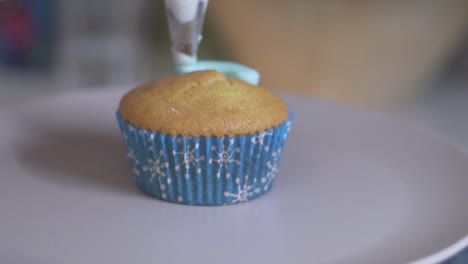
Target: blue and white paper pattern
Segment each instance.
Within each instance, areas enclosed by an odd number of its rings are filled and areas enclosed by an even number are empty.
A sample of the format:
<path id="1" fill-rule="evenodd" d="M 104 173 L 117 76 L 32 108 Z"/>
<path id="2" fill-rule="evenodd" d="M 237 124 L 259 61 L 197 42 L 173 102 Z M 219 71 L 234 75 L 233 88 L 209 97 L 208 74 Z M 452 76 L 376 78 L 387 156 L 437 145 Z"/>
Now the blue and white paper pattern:
<path id="1" fill-rule="evenodd" d="M 122 134 L 127 146 L 128 155 L 134 177 L 139 188 L 145 192 L 157 198 L 171 202 L 195 205 L 215 205 L 232 204 L 247 201 L 260 196 L 271 188 L 277 175 L 282 152 L 293 118 L 293 114 L 291 110 L 288 119 L 276 127 L 253 134 L 217 137 L 204 137 L 174 136 L 142 129 L 124 121 L 121 115 L 117 111 L 117 117 Z"/>
<path id="2" fill-rule="evenodd" d="M 465 249 L 456 255 L 454 256 L 442 263 L 440 264 L 464 264 L 468 263 L 468 248 L 465 248 Z"/>

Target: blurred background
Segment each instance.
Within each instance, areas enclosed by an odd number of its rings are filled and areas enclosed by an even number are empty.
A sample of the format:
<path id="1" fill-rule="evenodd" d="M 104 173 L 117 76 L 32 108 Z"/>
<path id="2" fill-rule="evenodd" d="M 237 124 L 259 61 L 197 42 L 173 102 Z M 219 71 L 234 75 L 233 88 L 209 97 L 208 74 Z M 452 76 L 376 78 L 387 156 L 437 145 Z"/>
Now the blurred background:
<path id="1" fill-rule="evenodd" d="M 209 5 L 200 54 L 200 58 L 233 60 L 258 69 L 262 74 L 262 85 L 269 88 L 314 97 L 319 97 L 370 108 L 396 115 L 429 127 L 468 147 L 468 0 L 418 0 L 398 1 L 344 0 L 322 1 L 292 0 L 288 1 L 272 0 L 239 1 L 212 0 Z M 168 33 L 163 0 L 92 0 L 70 1 L 42 0 L 0 0 L 0 106 L 73 90 L 119 89 L 132 87 L 173 73 Z"/>

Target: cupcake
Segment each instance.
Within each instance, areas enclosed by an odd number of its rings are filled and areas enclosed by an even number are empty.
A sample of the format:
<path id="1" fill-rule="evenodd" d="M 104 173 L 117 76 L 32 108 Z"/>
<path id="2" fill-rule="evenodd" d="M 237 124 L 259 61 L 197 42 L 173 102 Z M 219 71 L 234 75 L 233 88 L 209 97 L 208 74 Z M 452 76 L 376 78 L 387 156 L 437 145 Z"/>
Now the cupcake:
<path id="1" fill-rule="evenodd" d="M 283 147 L 289 131 L 293 115 L 284 101 L 266 89 L 220 73 L 214 70 L 205 70 L 169 77 L 140 86 L 127 93 L 121 100 L 116 114 L 123 137 L 126 144 L 133 175 L 139 188 L 154 197 L 170 202 L 195 205 L 216 205 L 231 204 L 251 200 L 270 190 L 276 177 Z"/>

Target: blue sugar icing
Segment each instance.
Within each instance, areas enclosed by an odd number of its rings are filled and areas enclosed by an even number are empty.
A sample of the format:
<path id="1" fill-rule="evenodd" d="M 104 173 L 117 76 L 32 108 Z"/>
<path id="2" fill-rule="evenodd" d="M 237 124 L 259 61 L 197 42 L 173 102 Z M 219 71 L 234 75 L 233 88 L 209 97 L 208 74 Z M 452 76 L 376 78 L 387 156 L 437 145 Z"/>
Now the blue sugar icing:
<path id="1" fill-rule="evenodd" d="M 237 63 L 232 62 L 222 61 L 201 60 L 194 63 L 182 63 L 177 65 L 176 69 L 178 73 L 184 73 L 201 70 L 205 70 L 212 69 L 217 70 L 227 75 L 229 75 L 245 81 L 254 85 L 258 85 L 260 80 L 260 76 L 259 72 L 254 69 L 245 66 Z"/>

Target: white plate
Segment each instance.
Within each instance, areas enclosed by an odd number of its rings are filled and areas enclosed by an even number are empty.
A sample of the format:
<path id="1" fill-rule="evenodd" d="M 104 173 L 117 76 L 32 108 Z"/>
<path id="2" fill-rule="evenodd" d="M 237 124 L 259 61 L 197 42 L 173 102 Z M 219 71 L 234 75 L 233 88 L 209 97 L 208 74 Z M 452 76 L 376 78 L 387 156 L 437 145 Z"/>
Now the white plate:
<path id="1" fill-rule="evenodd" d="M 114 115 L 122 90 L 70 94 L 3 109 L 0 116 L 0 263 L 113 263 L 319 263 L 330 264 L 347 263 L 436 263 L 455 253 L 468 244 L 468 157 L 461 151 L 429 134 L 369 112 L 326 102 L 287 97 L 296 113 L 296 118 L 280 169 L 278 181 L 271 192 L 260 198 L 244 204 L 219 207 L 200 207 L 171 204 L 156 200 L 138 191 L 133 183 Z"/>

